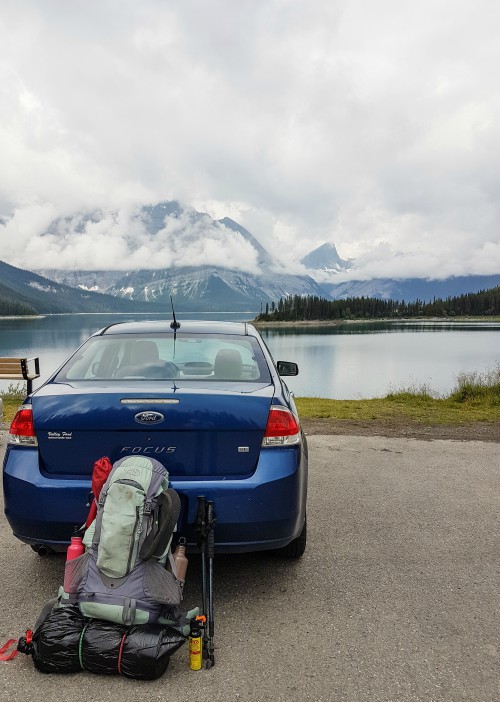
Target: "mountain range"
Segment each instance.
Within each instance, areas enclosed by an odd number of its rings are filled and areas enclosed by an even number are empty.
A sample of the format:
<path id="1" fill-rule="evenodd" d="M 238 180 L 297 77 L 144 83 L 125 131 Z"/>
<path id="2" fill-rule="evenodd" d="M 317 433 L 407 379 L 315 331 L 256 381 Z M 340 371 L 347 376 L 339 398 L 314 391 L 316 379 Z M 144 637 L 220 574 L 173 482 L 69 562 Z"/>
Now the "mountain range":
<path id="1" fill-rule="evenodd" d="M 174 298 L 176 310 L 189 312 L 258 311 L 267 303 L 292 295 L 311 295 L 329 299 L 364 296 L 411 301 L 418 298 L 424 301 L 486 289 L 500 284 L 500 275 L 486 276 L 460 276 L 439 281 L 422 279 L 382 279 L 336 282 L 336 275 L 349 269 L 354 278 L 356 261 L 341 259 L 333 242 L 325 243 L 302 258 L 300 262 L 309 274 L 299 275 L 286 272 L 250 232 L 229 217 L 215 221 L 206 214 L 187 209 L 174 200 L 141 207 L 134 218 L 152 239 L 165 235 L 164 228 L 174 221 L 175 227 L 171 237 L 179 236 L 189 255 L 190 247 L 195 250 L 204 234 L 223 228 L 224 234 L 236 248 L 245 246 L 255 259 L 254 272 L 223 265 L 174 265 L 160 269 L 100 270 L 72 270 L 46 269 L 33 273 L 0 262 L 0 313 L 9 314 L 104 311 L 137 312 L 170 310 L 170 294 Z M 53 237 L 63 236 L 62 231 L 69 229 L 83 235 L 88 224 L 102 226 L 105 215 L 97 211 L 67 217 L 54 221 L 46 231 Z"/>
<path id="2" fill-rule="evenodd" d="M 134 302 L 68 286 L 46 278 L 38 274 L 12 266 L 0 260 L 0 314 L 13 315 L 64 313 L 81 312 L 131 312 L 164 311 L 158 305 L 141 302 Z"/>
<path id="3" fill-rule="evenodd" d="M 102 271 L 46 269 L 40 272 L 46 277 L 60 283 L 136 301 L 169 304 L 170 294 L 174 297 L 179 311 L 258 311 L 262 305 L 289 295 L 315 295 L 331 299 L 330 294 L 309 275 L 296 275 L 285 272 L 250 232 L 229 217 L 215 221 L 206 214 L 189 210 L 187 227 L 192 227 L 203 218 L 205 230 L 210 235 L 211 228 L 218 229 L 222 228 L 238 242 L 243 239 L 255 254 L 257 273 L 218 265 L 177 266 L 163 269 L 146 269 L 123 271 Z M 137 217 L 152 237 L 164 229 L 166 220 L 170 218 L 181 220 L 186 211 L 177 201 L 170 201 L 142 207 Z M 94 221 L 97 215 L 87 215 Z M 190 241 L 193 247 L 197 242 Z"/>

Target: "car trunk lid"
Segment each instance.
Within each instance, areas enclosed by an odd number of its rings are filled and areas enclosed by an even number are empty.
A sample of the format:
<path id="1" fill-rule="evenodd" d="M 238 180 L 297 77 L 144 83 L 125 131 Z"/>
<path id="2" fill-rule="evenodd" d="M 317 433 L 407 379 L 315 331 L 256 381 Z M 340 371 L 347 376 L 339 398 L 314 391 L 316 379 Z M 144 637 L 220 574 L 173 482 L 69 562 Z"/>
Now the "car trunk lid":
<path id="1" fill-rule="evenodd" d="M 126 455 L 143 455 L 159 459 L 169 471 L 172 478 L 193 477 L 213 478 L 246 476 L 254 471 L 257 463 L 273 393 L 273 385 L 251 386 L 247 384 L 229 383 L 214 385 L 209 389 L 173 387 L 170 392 L 158 392 L 158 386 L 115 390 L 111 387 L 94 387 L 51 383 L 41 388 L 32 398 L 35 427 L 43 469 L 47 474 L 77 476 L 91 474 L 94 462 L 103 456 L 108 456 L 113 462 Z"/>

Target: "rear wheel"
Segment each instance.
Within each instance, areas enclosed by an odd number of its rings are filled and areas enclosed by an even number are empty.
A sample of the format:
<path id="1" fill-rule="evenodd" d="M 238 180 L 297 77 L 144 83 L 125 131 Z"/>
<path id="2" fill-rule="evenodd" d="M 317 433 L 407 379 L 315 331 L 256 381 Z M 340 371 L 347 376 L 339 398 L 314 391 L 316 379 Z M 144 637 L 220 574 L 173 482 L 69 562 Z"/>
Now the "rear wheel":
<path id="1" fill-rule="evenodd" d="M 281 557 L 291 559 L 299 559 L 304 554 L 306 546 L 307 536 L 307 517 L 305 517 L 304 524 L 301 534 L 297 538 L 293 540 L 286 546 L 280 549 L 276 549 L 275 554 Z"/>

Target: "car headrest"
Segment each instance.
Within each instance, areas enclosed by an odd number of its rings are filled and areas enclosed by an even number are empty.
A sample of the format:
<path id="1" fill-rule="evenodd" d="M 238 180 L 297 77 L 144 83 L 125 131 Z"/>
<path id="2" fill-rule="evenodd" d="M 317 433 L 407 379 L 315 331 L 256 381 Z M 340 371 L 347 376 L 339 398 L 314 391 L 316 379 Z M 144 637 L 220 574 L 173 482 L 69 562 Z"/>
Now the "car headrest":
<path id="1" fill-rule="evenodd" d="M 240 378 L 242 373 L 243 367 L 242 358 L 240 352 L 234 349 L 222 349 L 216 354 L 214 365 L 214 377 L 224 379 L 236 380 Z"/>
<path id="2" fill-rule="evenodd" d="M 150 340 L 139 340 L 141 341 L 136 341 L 131 350 L 130 360 L 130 364 L 134 365 L 136 364 L 154 362 L 159 360 L 159 352 L 156 343 Z"/>

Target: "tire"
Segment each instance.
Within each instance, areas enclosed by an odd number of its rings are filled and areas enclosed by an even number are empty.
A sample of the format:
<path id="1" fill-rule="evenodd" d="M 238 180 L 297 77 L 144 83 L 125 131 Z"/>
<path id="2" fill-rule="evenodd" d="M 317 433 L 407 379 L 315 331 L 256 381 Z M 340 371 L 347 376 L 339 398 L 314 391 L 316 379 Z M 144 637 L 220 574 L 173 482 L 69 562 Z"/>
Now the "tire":
<path id="1" fill-rule="evenodd" d="M 305 551 L 307 539 L 307 517 L 305 517 L 304 525 L 301 534 L 286 546 L 275 550 L 275 554 L 280 557 L 290 559 L 297 559 L 301 558 Z"/>

